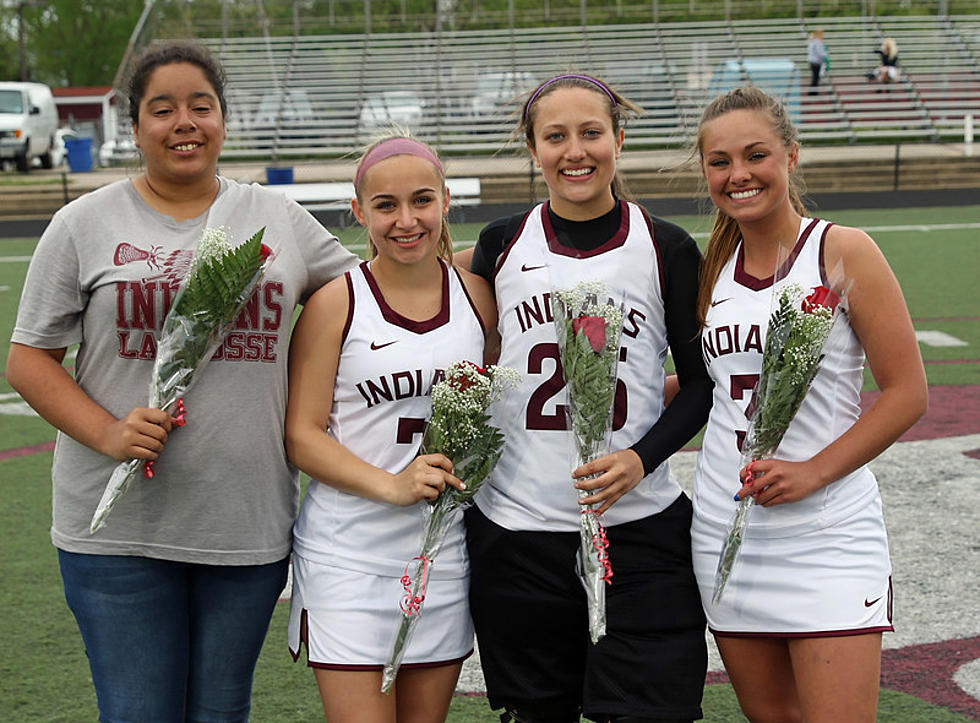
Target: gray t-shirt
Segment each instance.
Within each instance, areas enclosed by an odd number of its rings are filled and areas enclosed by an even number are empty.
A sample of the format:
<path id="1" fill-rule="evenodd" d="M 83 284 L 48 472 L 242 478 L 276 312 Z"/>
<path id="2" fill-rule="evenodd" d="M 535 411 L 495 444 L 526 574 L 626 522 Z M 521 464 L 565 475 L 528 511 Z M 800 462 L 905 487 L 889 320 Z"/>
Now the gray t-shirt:
<path id="1" fill-rule="evenodd" d="M 59 432 L 54 454 L 52 540 L 59 549 L 82 553 L 134 555 L 205 564 L 266 564 L 287 556 L 298 505 L 298 475 L 285 456 L 283 433 L 287 386 L 288 340 L 294 308 L 322 285 L 359 262 L 303 208 L 274 191 L 221 178 L 221 190 L 208 212 L 198 218 L 180 222 L 150 209 L 127 179 L 85 195 L 57 212 L 39 242 L 29 267 L 12 341 L 39 348 L 60 348 L 80 343 L 74 375 L 85 393 L 119 418 L 138 406 L 147 406 L 157 333 L 205 227 L 225 227 L 234 246 L 265 226 L 264 242 L 279 251 L 261 284 L 221 346 L 185 397 L 187 426 L 173 429 L 150 480 L 139 475 L 97 534 L 89 535 L 90 520 L 116 462 Z"/>

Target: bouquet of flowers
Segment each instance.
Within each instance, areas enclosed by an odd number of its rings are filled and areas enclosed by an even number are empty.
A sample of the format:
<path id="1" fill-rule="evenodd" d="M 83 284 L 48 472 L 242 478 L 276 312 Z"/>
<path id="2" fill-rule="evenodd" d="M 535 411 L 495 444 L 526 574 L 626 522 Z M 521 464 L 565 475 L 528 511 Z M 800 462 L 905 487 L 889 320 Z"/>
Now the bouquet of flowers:
<path id="1" fill-rule="evenodd" d="M 184 419 L 183 396 L 219 346 L 226 332 L 254 292 L 275 254 L 262 241 L 264 227 L 237 248 L 231 248 L 226 228 L 206 228 L 200 241 L 188 274 L 169 311 L 157 339 L 157 351 L 151 378 L 148 406 L 177 412 L 177 425 L 182 427 Z M 90 524 L 90 533 L 94 533 L 103 527 L 110 512 L 142 468 L 146 477 L 153 477 L 153 462 L 134 458 L 119 464 L 112 474 Z"/>
<path id="2" fill-rule="evenodd" d="M 504 440 L 502 432 L 491 423 L 487 410 L 490 404 L 499 398 L 505 387 L 516 384 L 519 378 L 517 372 L 509 368 L 490 366 L 485 369 L 465 360 L 454 363 L 447 368 L 444 380 L 434 385 L 431 392 L 432 413 L 423 436 L 422 449 L 423 453 L 442 453 L 453 462 L 453 472 L 466 486 L 462 491 L 448 485 L 432 503 L 423 506 L 424 521 L 421 550 L 409 563 L 401 580 L 406 594 L 400 604 L 400 622 L 382 678 L 382 692 L 388 692 L 396 677 L 406 646 L 420 615 L 426 592 L 428 572 L 449 529 L 463 508 L 468 506 L 500 457 Z M 411 575 L 407 570 L 414 562 L 416 567 Z"/>
<path id="3" fill-rule="evenodd" d="M 568 393 L 567 414 L 576 452 L 573 469 L 608 452 L 623 320 L 623 307 L 609 298 L 604 284 L 600 282 L 582 282 L 570 289 L 553 291 L 551 295 L 560 356 Z M 577 568 L 587 592 L 591 640 L 595 643 L 605 635 L 605 585 L 611 582 L 612 572 L 605 529 L 594 507 L 590 505 L 582 508 L 580 532 L 581 542 L 577 559 Z M 579 497 L 588 496 L 590 492 L 579 490 Z"/>
<path id="4" fill-rule="evenodd" d="M 740 469 L 747 466 L 750 476 L 752 461 L 768 458 L 774 454 L 816 375 L 824 355 L 823 348 L 841 308 L 841 296 L 824 286 L 816 287 L 809 296 L 799 284 L 787 284 L 778 293 L 778 300 L 769 320 L 761 374 L 747 412 L 749 427 L 743 442 Z M 754 502 L 752 495 L 739 501 L 728 531 L 719 560 L 712 599 L 713 603 L 718 604 L 735 564 L 744 534 L 749 511 Z"/>

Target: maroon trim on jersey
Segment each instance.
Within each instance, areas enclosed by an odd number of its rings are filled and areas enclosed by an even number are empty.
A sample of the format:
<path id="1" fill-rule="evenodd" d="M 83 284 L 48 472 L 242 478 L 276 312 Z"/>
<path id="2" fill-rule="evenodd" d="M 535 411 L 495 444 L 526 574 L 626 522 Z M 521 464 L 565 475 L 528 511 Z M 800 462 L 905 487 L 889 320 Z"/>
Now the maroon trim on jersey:
<path id="1" fill-rule="evenodd" d="M 825 227 L 820 238 L 819 265 L 819 272 L 822 284 L 828 288 L 830 288 L 826 271 L 825 260 L 825 243 L 827 234 L 830 228 L 834 224 L 828 223 Z"/>
<path id="2" fill-rule="evenodd" d="M 491 283 L 495 282 L 496 277 L 507 257 L 514 246 L 517 239 L 521 237 L 527 222 L 527 221 L 534 209 L 532 209 L 526 213 L 519 226 L 517 231 L 511 239 L 506 240 L 506 245 L 498 258 L 494 270 L 492 274 Z"/>
<path id="3" fill-rule="evenodd" d="M 456 276 L 463 293 L 465 296 L 486 338 L 487 328 L 485 320 L 483 319 L 466 286 L 458 269 L 453 265 L 452 270 Z"/>
<path id="4" fill-rule="evenodd" d="M 785 633 L 765 632 L 739 632 L 719 631 L 709 626 L 709 631 L 714 635 L 720 637 L 745 638 L 776 638 L 781 639 L 804 638 L 839 637 L 844 637 L 879 632 L 893 632 L 893 585 L 892 576 L 889 574 L 886 607 L 886 613 L 888 625 L 839 630 Z M 863 603 L 868 607 L 868 600 Z"/>
<path id="5" fill-rule="evenodd" d="M 890 624 L 886 626 L 877 626 L 865 628 L 825 631 L 783 633 L 767 632 L 737 632 L 719 631 L 709 626 L 708 629 L 714 636 L 734 638 L 755 638 L 760 639 L 764 638 L 775 639 L 815 638 L 832 637 L 845 637 L 880 632 L 894 632 L 894 626 Z"/>
<path id="6" fill-rule="evenodd" d="M 656 254 L 660 291 L 660 298 L 665 300 L 665 280 L 662 256 L 654 232 L 652 219 L 649 215 L 643 208 L 638 206 L 639 210 L 645 221 L 646 226 Z"/>
<path id="7" fill-rule="evenodd" d="M 574 258 L 590 258 L 624 245 L 629 231 L 629 210 L 626 202 L 621 199 L 618 203 L 620 207 L 620 225 L 615 234 L 600 246 L 591 250 L 582 250 L 566 246 L 560 243 L 548 216 L 549 202 L 544 203 L 541 212 L 541 218 L 546 241 L 550 251 L 554 254 Z"/>
<path id="8" fill-rule="evenodd" d="M 388 305 L 366 261 L 361 263 L 360 267 L 383 316 L 388 323 L 405 329 L 414 333 L 421 334 L 434 330 L 449 322 L 449 281 L 447 265 L 439 258 L 442 275 L 442 294 L 441 307 L 438 313 L 429 319 L 420 321 L 407 318 Z"/>
<path id="9" fill-rule="evenodd" d="M 350 664 L 324 663 L 320 662 L 308 661 L 308 667 L 319 669 L 332 670 L 339 670 L 359 672 L 368 671 L 383 671 L 384 665 L 380 664 L 362 664 L 364 665 Z M 423 669 L 441 667 L 451 665 L 460 664 L 467 659 L 473 654 L 473 648 L 464 655 L 450 660 L 415 663 L 402 663 L 399 669 Z"/>
<path id="10" fill-rule="evenodd" d="M 381 671 L 385 666 L 381 664 L 344 664 L 317 662 L 309 660 L 310 650 L 309 646 L 308 619 L 308 609 L 303 608 L 301 615 L 299 640 L 298 649 L 294 651 L 290 646 L 289 650 L 294 662 L 298 662 L 304 645 L 306 646 L 308 667 L 332 670 L 365 671 Z M 462 656 L 450 660 L 403 664 L 399 667 L 406 669 L 416 669 L 433 668 L 462 663 L 472 655 L 474 651 L 472 647 L 467 653 Z"/>
<path id="11" fill-rule="evenodd" d="M 294 663 L 298 661 L 304 644 L 307 646 L 307 654 L 309 659 L 308 626 L 308 611 L 304 607 L 301 614 L 298 648 L 294 651 L 291 647 L 287 646 L 292 657 Z"/>
<path id="12" fill-rule="evenodd" d="M 341 337 L 341 347 L 345 343 L 352 324 L 354 309 L 354 293 L 353 282 L 350 269 L 344 275 L 347 287 L 348 295 L 348 307 L 347 314 Z"/>
<path id="13" fill-rule="evenodd" d="M 787 258 L 779 269 L 772 275 L 761 280 L 747 273 L 744 269 L 744 240 L 739 246 L 734 274 L 735 282 L 754 291 L 758 291 L 771 287 L 777 277 L 781 279 L 786 277 L 800 253 L 813 228 L 820 222 L 815 218 L 803 231 Z"/>

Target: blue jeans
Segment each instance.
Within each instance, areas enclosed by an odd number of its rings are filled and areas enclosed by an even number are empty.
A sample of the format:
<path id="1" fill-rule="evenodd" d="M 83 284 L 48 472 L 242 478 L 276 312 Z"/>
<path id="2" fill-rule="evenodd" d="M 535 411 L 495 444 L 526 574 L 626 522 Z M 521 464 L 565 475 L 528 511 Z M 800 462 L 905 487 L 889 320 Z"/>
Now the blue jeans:
<path id="1" fill-rule="evenodd" d="M 88 656 L 100 710 L 100 721 L 115 723 L 162 723 L 247 721 L 254 668 L 278 598 L 287 580 L 288 558 L 272 564 L 251 566 L 211 566 L 129 556 L 78 554 L 58 550 L 67 603 L 76 618 Z"/>

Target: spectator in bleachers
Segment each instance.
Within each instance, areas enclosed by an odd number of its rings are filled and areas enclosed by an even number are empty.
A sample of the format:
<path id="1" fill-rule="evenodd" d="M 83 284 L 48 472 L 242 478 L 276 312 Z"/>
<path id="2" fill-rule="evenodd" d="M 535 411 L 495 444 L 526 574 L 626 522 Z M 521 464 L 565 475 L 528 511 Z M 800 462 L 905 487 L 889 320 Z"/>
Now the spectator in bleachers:
<path id="1" fill-rule="evenodd" d="M 826 72 L 826 68 L 829 64 L 829 57 L 824 42 L 824 30 L 818 28 L 810 33 L 807 45 L 807 58 L 811 71 L 811 80 L 809 94 L 814 95 L 819 84 L 821 76 Z"/>
<path id="2" fill-rule="evenodd" d="M 898 58 L 899 52 L 897 42 L 892 38 L 889 37 L 884 39 L 879 49 L 873 51 L 880 57 L 880 64 L 873 73 L 869 74 L 869 79 L 879 83 L 886 84 L 897 82 L 900 77 L 899 61 Z"/>
<path id="3" fill-rule="evenodd" d="M 480 232 L 471 268 L 493 284 L 501 314 L 501 364 L 526 372 L 521 385 L 498 402 L 495 416 L 506 437 L 503 455 L 466 517 L 471 566 L 470 598 L 490 706 L 505 709 L 501 721 L 570 723 L 583 714 L 595 722 L 700 719 L 706 659 L 703 618 L 690 560 L 691 502 L 670 475 L 667 459 L 703 426 L 710 394 L 694 314 L 700 252 L 688 233 L 628 200 L 617 172 L 626 119 L 640 109 L 597 78 L 568 73 L 546 80 L 527 97 L 518 129 L 548 188 L 548 200 L 526 212 L 494 221 Z M 564 385 L 548 297 L 553 289 L 599 280 L 625 301 L 628 321 L 623 332 L 611 447 L 615 450 L 573 470 L 563 401 Z M 592 505 L 605 521 L 613 576 L 606 590 L 606 635 L 593 645 L 590 638 L 587 596 L 576 568 L 583 505 Z M 666 409 L 664 360 L 669 346 L 681 388 Z"/>
<path id="4" fill-rule="evenodd" d="M 699 126 L 696 150 L 710 196 L 717 209 L 702 269 L 697 307 L 708 370 L 714 382 L 714 399 L 694 478 L 693 558 L 707 619 L 743 711 L 750 721 L 875 721 L 879 687 L 882 632 L 893 630 L 891 567 L 879 488 L 868 463 L 893 443 L 924 413 L 927 402 L 926 378 L 914 330 L 901 289 L 882 252 L 864 231 L 808 217 L 795 174 L 799 158 L 798 135 L 782 102 L 751 86 L 730 91 L 707 105 Z M 762 372 L 769 317 L 780 311 L 772 296 L 791 283 L 826 300 L 823 306 L 845 305 L 832 328 L 815 378 L 772 458 L 755 459 L 743 467 L 741 448 L 757 398 L 752 391 Z M 753 496 L 737 562 L 719 600 L 713 595 L 719 558 L 736 507 L 735 502 Z M 881 392 L 870 408 L 861 412 L 860 399 L 866 363 Z M 804 346 L 786 342 L 787 358 Z M 785 378 L 768 389 L 786 392 Z"/>
<path id="5" fill-rule="evenodd" d="M 89 663 L 102 721 L 247 721 L 249 714 L 253 672 L 276 604 L 286 582 L 300 482 L 283 449 L 287 348 L 293 309 L 321 286 L 358 262 L 303 208 L 276 192 L 216 175 L 226 131 L 225 75 L 219 63 L 200 45 L 170 44 L 152 47 L 136 60 L 128 81 L 129 113 L 144 172 L 84 195 L 57 212 L 38 243 L 27 274 L 6 369 L 9 382 L 40 415 L 60 430 L 53 460 L 53 542 L 57 548 L 66 600 L 76 619 Z M 203 235 L 223 228 L 229 238 L 240 243 L 262 229 L 278 251 L 251 303 L 186 397 L 188 425 L 177 432 L 169 412 L 146 407 L 156 352 L 157 334 Z M 157 460 L 153 479 L 136 479 L 103 528 L 91 534 L 91 519 L 117 462 L 131 458 Z M 79 345 L 73 374 L 63 363 L 68 346 Z"/>
<path id="6" fill-rule="evenodd" d="M 309 667 L 313 667 L 327 721 L 408 721 L 435 723 L 445 720 L 464 659 L 474 651 L 468 599 L 468 569 L 462 516 L 452 518 L 437 561 L 424 561 L 427 578 L 415 634 L 403 650 L 403 661 L 388 695 L 382 693 L 382 673 L 401 616 L 398 605 L 407 563 L 422 547 L 424 507 L 449 485 L 461 487 L 450 460 L 442 454 L 419 454 L 419 440 L 431 407 L 429 388 L 439 372 L 459 360 L 483 361 L 485 339 L 497 324 L 490 285 L 472 273 L 452 269 L 452 244 L 446 219 L 450 201 L 442 164 L 429 146 L 401 134 L 376 141 L 359 160 L 355 176 L 354 216 L 367 229 L 370 260 L 323 287 L 302 310 L 290 350 L 286 445 L 291 460 L 312 478 L 294 530 L 294 589 L 290 607 L 289 644 L 295 657 L 306 643 Z M 365 389 L 389 388 L 389 379 L 396 397 L 375 394 L 372 404 Z M 418 388 L 405 392 L 404 382 L 418 377 Z"/>

